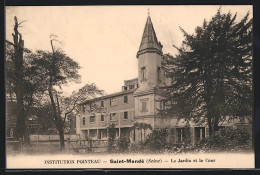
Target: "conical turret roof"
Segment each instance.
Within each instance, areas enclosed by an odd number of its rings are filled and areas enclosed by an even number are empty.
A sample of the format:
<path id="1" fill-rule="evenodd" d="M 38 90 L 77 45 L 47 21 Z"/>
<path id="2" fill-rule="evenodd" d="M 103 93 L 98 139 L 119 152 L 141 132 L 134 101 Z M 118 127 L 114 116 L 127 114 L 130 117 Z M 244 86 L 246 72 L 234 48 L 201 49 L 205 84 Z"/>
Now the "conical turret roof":
<path id="1" fill-rule="evenodd" d="M 156 34 L 154 30 L 150 15 L 148 15 L 148 16 L 144 30 L 141 42 L 138 53 L 137 52 L 137 57 L 141 54 L 146 52 L 147 51 L 159 52 L 161 55 L 162 45 L 161 46 L 160 42 L 158 42 Z"/>

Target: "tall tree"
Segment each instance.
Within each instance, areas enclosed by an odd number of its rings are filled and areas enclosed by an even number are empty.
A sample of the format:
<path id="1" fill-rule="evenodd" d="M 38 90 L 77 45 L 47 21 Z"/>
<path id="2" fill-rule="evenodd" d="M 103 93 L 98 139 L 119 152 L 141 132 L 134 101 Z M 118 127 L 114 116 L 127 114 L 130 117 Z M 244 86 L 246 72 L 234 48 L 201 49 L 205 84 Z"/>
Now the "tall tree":
<path id="1" fill-rule="evenodd" d="M 230 120 L 236 118 L 242 119 L 247 118 L 252 119 L 253 96 L 252 95 L 252 29 L 252 19 L 249 19 L 249 13 L 241 20 L 237 22 L 236 19 L 237 15 L 232 15 L 230 12 L 226 14 L 221 14 L 221 7 L 214 17 L 207 23 L 205 19 L 202 27 L 197 27 L 194 34 L 189 34 L 182 29 L 185 39 L 181 48 L 174 46 L 178 51 L 178 54 L 174 57 L 168 54 L 164 55 L 166 75 L 172 79 L 171 85 L 167 87 L 168 97 L 165 101 L 168 108 L 161 113 L 168 116 L 173 116 L 186 119 L 186 121 L 192 120 L 197 123 L 207 122 L 209 127 L 209 134 L 212 135 L 218 128 L 219 121 Z"/>
<path id="2" fill-rule="evenodd" d="M 16 59 L 15 44 L 9 41 L 6 41 L 6 83 L 6 87 L 7 107 L 9 112 L 7 112 L 7 118 L 11 119 L 11 118 L 15 117 L 17 122 L 16 121 L 16 125 L 15 133 L 18 133 L 15 135 L 18 139 L 24 136 L 26 142 L 29 143 L 29 138 L 26 125 L 26 121 L 31 114 L 33 109 L 37 104 L 37 99 L 41 99 L 44 91 L 45 91 L 46 85 L 42 83 L 45 77 L 41 75 L 41 70 L 37 66 L 33 66 L 34 56 L 35 54 L 28 49 L 23 48 L 23 59 L 21 67 L 22 67 L 22 72 L 18 75 L 16 63 Z M 18 98 L 21 99 L 21 94 L 17 95 L 17 87 L 22 87 L 22 96 L 23 104 L 22 102 L 23 115 L 22 119 L 18 120 L 21 116 L 21 113 L 16 112 L 22 108 L 17 109 L 21 104 L 18 105 Z M 17 130 L 18 126 L 23 129 L 23 134 L 20 128 Z M 18 80 L 16 79 L 20 79 L 19 83 L 23 85 L 18 84 Z M 22 74 L 22 78 L 20 77 Z M 20 104 L 21 100 L 19 100 Z M 20 121 L 23 120 L 23 122 Z"/>
<path id="3" fill-rule="evenodd" d="M 15 21 L 14 28 L 14 33 L 12 33 L 13 39 L 13 43 L 9 41 L 8 42 L 8 48 L 6 53 L 7 57 L 11 59 L 7 63 L 7 67 L 8 65 L 12 65 L 12 69 L 8 69 L 8 71 L 12 73 L 11 77 L 13 81 L 8 81 L 7 86 L 7 92 L 11 101 L 15 100 L 16 110 L 16 124 L 15 133 L 14 133 L 16 138 L 23 138 L 25 135 L 26 126 L 25 125 L 25 121 L 24 98 L 24 57 L 23 59 L 24 51 L 24 40 L 22 39 L 22 35 L 18 30 L 19 26 L 25 21 L 18 23 L 17 17 L 15 15 L 14 20 Z M 12 98 L 14 93 L 15 95 L 15 99 Z M 11 103 L 9 104 L 13 104 L 15 103 Z"/>

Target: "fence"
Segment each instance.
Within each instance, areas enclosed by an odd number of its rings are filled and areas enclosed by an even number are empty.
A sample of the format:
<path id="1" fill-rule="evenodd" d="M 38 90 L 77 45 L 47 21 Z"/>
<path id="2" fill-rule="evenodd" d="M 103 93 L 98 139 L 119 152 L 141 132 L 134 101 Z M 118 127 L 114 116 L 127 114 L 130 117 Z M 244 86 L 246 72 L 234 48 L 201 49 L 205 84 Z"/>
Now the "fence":
<path id="1" fill-rule="evenodd" d="M 84 140 L 75 140 L 73 141 L 68 138 L 67 141 L 67 153 L 73 153 L 71 152 L 82 153 L 92 153 L 103 152 L 107 152 L 109 145 L 108 140 L 94 140 L 90 139 Z M 114 148 L 115 146 L 115 142 L 112 147 Z"/>
<path id="2" fill-rule="evenodd" d="M 60 139 L 59 135 L 58 134 L 56 135 L 30 135 L 30 141 L 32 142 L 41 141 L 45 142 L 54 141 L 59 141 Z M 64 136 L 64 140 L 70 139 L 71 140 L 78 140 L 80 139 L 80 135 L 78 134 L 65 134 Z"/>

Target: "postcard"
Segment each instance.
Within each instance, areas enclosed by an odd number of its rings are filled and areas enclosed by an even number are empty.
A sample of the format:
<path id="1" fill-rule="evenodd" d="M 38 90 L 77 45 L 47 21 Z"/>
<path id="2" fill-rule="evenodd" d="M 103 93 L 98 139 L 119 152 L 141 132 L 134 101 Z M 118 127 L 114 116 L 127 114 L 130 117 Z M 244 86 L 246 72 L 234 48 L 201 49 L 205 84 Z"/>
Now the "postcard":
<path id="1" fill-rule="evenodd" d="M 170 168 L 174 169 L 199 168 L 254 168 L 253 101 L 252 63 L 253 59 L 253 5 L 150 5 L 134 6 L 6 6 L 6 55 L 6 157 L 7 169 L 103 169 Z"/>

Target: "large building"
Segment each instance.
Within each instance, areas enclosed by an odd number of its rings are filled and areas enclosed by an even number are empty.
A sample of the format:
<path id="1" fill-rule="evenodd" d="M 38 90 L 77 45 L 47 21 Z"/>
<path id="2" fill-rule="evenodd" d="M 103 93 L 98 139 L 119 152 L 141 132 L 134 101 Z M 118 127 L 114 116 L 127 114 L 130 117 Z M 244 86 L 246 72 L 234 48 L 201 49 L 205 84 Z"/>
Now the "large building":
<path id="1" fill-rule="evenodd" d="M 157 110 L 165 107 L 161 101 L 164 97 L 160 87 L 168 84 L 169 80 L 165 76 L 162 66 L 162 45 L 157 39 L 150 16 L 148 15 L 139 49 L 136 56 L 138 60 L 138 78 L 125 81 L 121 92 L 116 93 L 89 100 L 83 103 L 81 108 L 80 115 L 77 116 L 76 126 L 78 135 L 79 133 L 82 139 L 88 138 L 99 139 L 107 139 L 107 128 L 113 124 L 114 124 L 116 137 L 126 135 L 130 137 L 131 142 L 138 142 L 144 139 L 151 131 L 150 129 L 134 128 L 135 123 L 145 123 L 150 125 L 153 129 L 162 128 L 167 128 L 169 135 L 169 141 L 176 143 L 180 143 L 188 140 L 193 144 L 205 137 L 209 136 L 209 130 L 206 124 L 197 125 L 191 121 L 188 123 L 182 120 L 178 121 L 177 118 L 165 119 L 160 118 Z M 227 122 L 219 125 L 228 126 L 234 126 L 234 121 L 229 123 Z"/>

